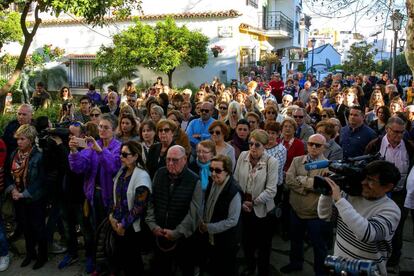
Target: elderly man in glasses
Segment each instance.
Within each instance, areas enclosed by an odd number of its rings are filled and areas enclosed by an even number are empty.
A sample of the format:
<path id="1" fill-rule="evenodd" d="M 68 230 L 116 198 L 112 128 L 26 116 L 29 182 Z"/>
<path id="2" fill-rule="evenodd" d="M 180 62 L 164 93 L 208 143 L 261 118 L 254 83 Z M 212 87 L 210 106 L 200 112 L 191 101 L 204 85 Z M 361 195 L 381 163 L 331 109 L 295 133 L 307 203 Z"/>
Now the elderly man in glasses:
<path id="1" fill-rule="evenodd" d="M 294 158 L 290 167 L 286 175 L 286 183 L 290 190 L 290 203 L 292 207 L 290 217 L 291 241 L 290 260 L 289 264 L 281 268 L 280 271 L 286 274 L 302 270 L 304 259 L 304 238 L 306 231 L 313 247 L 314 255 L 314 269 L 315 275 L 325 275 L 324 265 L 324 261 L 327 254 L 327 244 L 325 240 L 327 228 L 327 222 L 318 218 L 317 208 L 319 196 L 313 189 L 314 176 L 322 175 L 329 170 L 325 168 L 307 171 L 304 164 L 327 159 L 323 155 L 325 148 L 326 140 L 324 136 L 320 134 L 314 134 L 309 137 L 307 144 L 308 154 L 300 156 Z"/>
<path id="2" fill-rule="evenodd" d="M 194 276 L 194 264 L 193 259 L 194 253 L 194 249 L 189 238 L 197 228 L 200 222 L 200 216 L 202 200 L 202 194 L 201 185 L 198 176 L 193 172 L 187 168 L 187 158 L 185 150 L 182 146 L 176 145 L 168 149 L 166 160 L 166 167 L 159 168 L 154 177 L 152 189 L 153 190 L 152 197 L 149 203 L 146 222 L 156 239 L 156 243 L 154 263 L 154 275 L 173 275 L 173 263 L 179 266 L 184 276 Z"/>
<path id="3" fill-rule="evenodd" d="M 298 108 L 293 111 L 292 115 L 298 126 L 295 133 L 295 138 L 301 139 L 304 143 L 306 149 L 306 143 L 308 140 L 310 136 L 314 134 L 314 131 L 312 127 L 306 123 L 307 115 L 304 109 L 302 108 Z"/>
<path id="4" fill-rule="evenodd" d="M 211 136 L 208 130 L 210 125 L 215 121 L 212 117 L 214 106 L 209 102 L 203 102 L 200 109 L 200 118 L 192 120 L 189 124 L 187 128 L 186 132 L 190 140 L 190 142 L 194 152 L 198 143 L 204 140 L 209 139 Z"/>

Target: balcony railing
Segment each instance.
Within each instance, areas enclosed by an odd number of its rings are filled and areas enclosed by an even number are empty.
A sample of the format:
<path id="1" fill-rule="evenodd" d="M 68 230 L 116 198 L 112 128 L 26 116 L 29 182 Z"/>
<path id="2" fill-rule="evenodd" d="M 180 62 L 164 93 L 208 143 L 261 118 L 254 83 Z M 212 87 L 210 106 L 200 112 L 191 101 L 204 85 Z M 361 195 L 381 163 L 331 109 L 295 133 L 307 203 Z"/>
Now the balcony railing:
<path id="1" fill-rule="evenodd" d="M 286 32 L 289 36 L 293 36 L 293 21 L 287 16 L 283 13 L 279 11 L 272 11 L 264 13 L 259 13 L 259 25 L 262 29 L 270 31 L 281 31 Z"/>

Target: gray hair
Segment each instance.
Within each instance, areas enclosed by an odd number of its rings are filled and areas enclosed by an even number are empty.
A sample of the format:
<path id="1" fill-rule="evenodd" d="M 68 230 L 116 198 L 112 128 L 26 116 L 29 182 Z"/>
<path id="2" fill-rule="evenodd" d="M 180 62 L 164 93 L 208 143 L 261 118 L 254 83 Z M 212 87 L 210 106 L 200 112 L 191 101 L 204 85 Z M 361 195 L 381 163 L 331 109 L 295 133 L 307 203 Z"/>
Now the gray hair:
<path id="1" fill-rule="evenodd" d="M 109 113 L 105 113 L 101 115 L 101 121 L 104 120 L 108 121 L 110 122 L 112 126 L 112 130 L 115 130 L 118 124 L 117 119 L 113 114 Z"/>
<path id="2" fill-rule="evenodd" d="M 27 108 L 32 115 L 34 111 L 32 106 L 33 105 L 29 104 L 24 103 L 26 104 L 21 104 L 18 109 L 25 108 Z"/>
<path id="3" fill-rule="evenodd" d="M 394 123 L 404 127 L 406 126 L 406 122 L 402 119 L 401 118 L 396 116 L 393 116 L 389 118 L 387 123 L 386 126 L 388 129 L 393 123 L 394 125 Z"/>
<path id="4" fill-rule="evenodd" d="M 182 156 L 185 156 L 186 154 L 185 148 L 179 145 L 174 145 L 172 146 L 168 149 L 167 153 L 168 155 L 168 151 L 169 152 L 176 149 L 177 150 L 181 153 Z"/>

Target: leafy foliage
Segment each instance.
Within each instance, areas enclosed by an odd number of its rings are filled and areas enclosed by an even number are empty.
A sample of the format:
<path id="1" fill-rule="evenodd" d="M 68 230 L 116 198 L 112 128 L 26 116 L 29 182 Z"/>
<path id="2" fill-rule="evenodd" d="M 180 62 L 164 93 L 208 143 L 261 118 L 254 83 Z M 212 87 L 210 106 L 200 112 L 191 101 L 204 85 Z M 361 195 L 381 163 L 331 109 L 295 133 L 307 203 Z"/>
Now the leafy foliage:
<path id="1" fill-rule="evenodd" d="M 407 64 L 405 54 L 401 54 L 396 56 L 395 69 L 395 74 L 396 76 L 412 74 L 411 70 Z M 387 70 L 390 70 L 391 65 L 390 60 L 383 60 L 376 63 L 376 71 L 381 72 L 383 72 Z"/>
<path id="2" fill-rule="evenodd" d="M 374 57 L 374 53 L 371 51 L 372 45 L 363 42 L 357 43 L 352 44 L 348 53 L 348 58 L 343 65 L 343 69 L 347 72 L 352 72 L 355 74 L 363 73 L 361 74 L 368 74 L 375 69 Z"/>
<path id="3" fill-rule="evenodd" d="M 119 34 L 114 35 L 113 40 L 114 46 L 110 47 L 102 47 L 97 55 L 96 66 L 107 73 L 111 79 L 117 79 L 130 76 L 136 71 L 138 64 L 150 69 L 168 74 L 170 87 L 172 84 L 172 75 L 177 67 L 185 63 L 191 68 L 198 66 L 204 67 L 207 63 L 208 58 L 207 51 L 208 38 L 202 34 L 196 31 L 190 31 L 186 26 L 178 27 L 172 18 L 168 18 L 164 21 L 158 22 L 155 27 L 135 21 L 135 24 Z"/>
<path id="4" fill-rule="evenodd" d="M 2 47 L 5 44 L 12 42 L 17 42 L 22 43 L 23 39 L 23 33 L 20 27 L 19 23 L 20 17 L 19 13 L 11 11 L 0 11 L 0 51 Z"/>

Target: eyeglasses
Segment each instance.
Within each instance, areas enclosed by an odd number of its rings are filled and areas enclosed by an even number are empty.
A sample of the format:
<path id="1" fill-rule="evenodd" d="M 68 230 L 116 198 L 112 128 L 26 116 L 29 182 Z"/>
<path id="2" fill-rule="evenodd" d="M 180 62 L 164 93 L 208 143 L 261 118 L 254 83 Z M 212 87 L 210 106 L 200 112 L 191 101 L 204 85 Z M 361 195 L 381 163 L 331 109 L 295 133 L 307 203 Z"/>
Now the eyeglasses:
<path id="1" fill-rule="evenodd" d="M 253 147 L 253 146 L 257 148 L 259 148 L 263 145 L 262 144 L 258 142 L 254 142 L 250 141 L 248 142 L 249 146 L 249 147 Z"/>
<path id="2" fill-rule="evenodd" d="M 329 116 L 325 114 L 322 114 L 321 117 L 323 118 L 327 118 Z"/>
<path id="3" fill-rule="evenodd" d="M 158 128 L 158 132 L 162 132 L 166 133 L 172 130 L 169 128 L 160 128 L 159 130 Z"/>
<path id="4" fill-rule="evenodd" d="M 403 134 L 404 132 L 404 130 L 401 131 L 392 129 L 393 128 L 389 128 L 393 133 L 398 134 Z"/>
<path id="5" fill-rule="evenodd" d="M 227 110 L 227 107 L 223 106 L 220 106 L 219 109 L 222 110 Z"/>
<path id="6" fill-rule="evenodd" d="M 233 116 L 234 115 L 237 115 L 237 111 L 232 111 Z"/>
<path id="7" fill-rule="evenodd" d="M 94 113 L 96 114 L 90 114 L 91 117 L 98 117 L 101 115 L 98 113 Z"/>
<path id="8" fill-rule="evenodd" d="M 272 115 L 276 114 L 276 113 L 272 111 L 268 111 L 265 113 L 269 114 L 273 114 Z"/>
<path id="9" fill-rule="evenodd" d="M 166 163 L 170 163 L 177 164 L 182 158 L 183 157 L 177 158 L 171 158 L 167 157 L 166 159 Z"/>
<path id="10" fill-rule="evenodd" d="M 301 119 L 305 117 L 303 116 L 295 115 L 292 117 L 296 118 L 300 118 Z"/>
<path id="11" fill-rule="evenodd" d="M 101 125 L 97 126 L 100 128 L 98 129 L 107 130 L 108 130 L 112 128 L 109 126 Z"/>
<path id="12" fill-rule="evenodd" d="M 314 147 L 319 148 L 323 146 L 323 144 L 316 143 L 312 142 L 309 142 L 307 143 L 309 147 Z"/>
<path id="13" fill-rule="evenodd" d="M 211 111 L 208 109 L 201 109 L 199 110 L 203 113 L 208 113 Z"/>
<path id="14" fill-rule="evenodd" d="M 209 131 L 209 132 L 212 136 L 214 134 L 218 136 L 222 134 L 221 133 L 220 131 Z"/>
<path id="15" fill-rule="evenodd" d="M 256 124 L 258 122 L 254 121 L 248 121 L 249 124 Z"/>
<path id="16" fill-rule="evenodd" d="M 132 155 L 132 153 L 122 152 L 121 153 L 121 157 L 126 158 L 130 155 Z"/>
<path id="17" fill-rule="evenodd" d="M 203 154 L 207 155 L 207 154 L 211 153 L 211 151 L 207 151 L 197 150 L 196 153 L 199 154 Z"/>
<path id="18" fill-rule="evenodd" d="M 217 168 L 210 167 L 209 169 L 212 174 L 213 172 L 217 174 L 221 174 L 224 170 Z"/>

